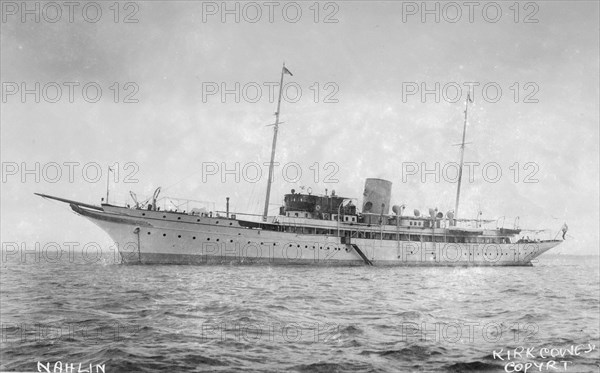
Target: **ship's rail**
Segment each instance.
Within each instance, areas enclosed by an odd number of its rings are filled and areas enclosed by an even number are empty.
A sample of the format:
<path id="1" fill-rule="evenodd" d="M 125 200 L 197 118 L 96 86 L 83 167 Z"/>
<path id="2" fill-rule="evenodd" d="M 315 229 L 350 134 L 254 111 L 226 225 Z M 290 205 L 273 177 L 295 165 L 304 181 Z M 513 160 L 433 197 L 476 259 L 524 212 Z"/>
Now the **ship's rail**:
<path id="1" fill-rule="evenodd" d="M 331 229 L 336 224 L 334 229 L 350 229 L 347 227 L 379 227 L 383 228 L 397 226 L 397 221 L 412 220 L 426 221 L 430 223 L 434 220 L 430 217 L 422 216 L 405 216 L 370 214 L 357 214 L 363 216 L 372 216 L 381 219 L 376 219 L 377 223 L 369 222 L 354 222 L 350 223 L 341 219 L 342 215 L 338 216 L 334 215 L 329 219 L 324 220 L 315 218 L 292 217 L 277 215 L 268 217 L 267 222 L 292 226 L 299 224 L 302 226 L 309 226 L 318 222 L 329 222 L 325 226 Z M 424 229 L 431 229 L 432 225 L 437 229 L 446 229 L 450 231 L 460 231 L 474 233 L 486 231 L 501 230 L 505 231 L 504 234 L 511 236 L 519 233 L 519 230 L 514 228 L 501 228 L 493 225 L 498 220 L 486 219 L 455 219 L 451 220 L 445 217 L 435 219 L 435 224 L 418 227 Z M 259 214 L 244 213 L 229 211 L 229 215 L 224 211 L 214 211 L 219 216 L 259 223 L 263 223 L 263 216 Z M 410 227 L 400 224 L 398 224 L 403 230 Z"/>
<path id="2" fill-rule="evenodd" d="M 229 213 L 226 211 L 214 211 L 220 216 L 226 216 L 227 218 L 227 214 L 229 214 L 229 218 L 233 218 L 234 219 L 239 217 L 243 217 L 244 218 L 240 220 L 246 220 L 251 221 L 262 222 L 262 215 L 258 214 L 245 213 L 235 212 L 229 211 Z"/>
<path id="3" fill-rule="evenodd" d="M 558 234 L 555 234 L 556 232 L 550 229 L 525 229 L 520 232 L 518 238 L 518 242 L 523 243 L 535 242 L 539 242 L 552 241 L 557 239 Z"/>
<path id="4" fill-rule="evenodd" d="M 520 242 L 540 242 L 554 239 L 552 231 L 537 231 L 524 229 L 521 233 L 519 226 L 519 217 L 513 218 L 503 216 L 495 220 L 485 219 L 463 219 L 435 218 L 427 216 L 406 216 L 370 214 L 358 214 L 364 216 L 372 215 L 380 218 L 381 224 L 357 223 L 349 224 L 358 227 L 378 225 L 382 227 L 397 225 L 396 221 L 414 220 L 427 221 L 431 224 L 436 224 L 434 229 L 463 230 L 467 231 L 494 230 L 507 231 L 502 233 L 511 236 L 516 234 Z M 156 200 L 156 207 L 163 211 L 176 212 L 186 214 L 225 217 L 259 223 L 263 223 L 262 215 L 256 214 L 216 210 L 214 202 L 165 196 Z M 292 219 L 277 215 L 268 217 L 267 222 L 294 226 L 298 224 L 298 219 Z M 115 193 L 111 197 L 111 203 L 122 202 L 122 206 L 131 207 L 131 199 L 127 200 L 126 196 Z M 347 229 L 347 223 L 340 219 L 338 229 Z M 337 215 L 330 220 L 337 223 Z M 300 219 L 302 225 L 306 224 L 306 219 Z M 495 227 L 489 225 L 495 222 Z"/>
<path id="5" fill-rule="evenodd" d="M 207 214 L 211 212 L 215 211 L 215 202 L 197 200 L 178 198 L 167 196 L 163 196 L 156 201 L 156 207 L 160 207 L 161 211 L 170 211 L 194 214 Z"/>
<path id="6" fill-rule="evenodd" d="M 445 228 L 447 229 L 452 227 L 470 229 L 483 229 L 490 230 L 495 229 L 489 225 L 493 223 L 497 223 L 497 219 L 484 219 L 480 218 L 470 219 L 465 218 L 453 219 L 446 217 L 416 216 L 408 216 L 386 215 L 363 213 L 362 216 L 370 216 L 372 221 L 383 222 L 383 225 L 394 225 L 398 224 L 402 225 L 403 222 L 410 221 L 414 221 L 427 222 L 428 227 L 435 226 L 435 228 Z"/>
<path id="7" fill-rule="evenodd" d="M 180 198 L 168 196 L 162 196 L 156 202 L 156 208 L 160 208 L 161 211 L 180 212 L 180 213 L 199 214 L 205 213 L 206 214 L 215 213 L 215 203 L 210 201 L 206 201 Z M 125 194 L 117 192 L 110 193 L 109 203 L 115 206 L 120 206 L 132 208 L 136 208 L 136 201 L 132 198 L 131 194 Z M 145 209 L 149 203 L 152 203 L 151 198 L 139 199 L 138 208 Z"/>
<path id="8" fill-rule="evenodd" d="M 519 229 L 520 220 L 519 216 L 514 217 L 504 216 L 500 216 L 496 221 L 496 228 L 498 229 L 502 229 L 506 228 L 508 229 Z M 512 223 L 512 228 L 510 226 L 511 221 Z"/>

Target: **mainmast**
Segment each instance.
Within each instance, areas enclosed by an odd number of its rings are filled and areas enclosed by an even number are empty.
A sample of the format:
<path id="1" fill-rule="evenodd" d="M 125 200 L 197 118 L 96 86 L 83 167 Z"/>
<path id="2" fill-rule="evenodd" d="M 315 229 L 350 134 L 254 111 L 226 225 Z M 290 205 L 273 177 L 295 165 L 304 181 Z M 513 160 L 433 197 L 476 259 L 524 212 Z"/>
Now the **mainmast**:
<path id="1" fill-rule="evenodd" d="M 470 97 L 470 93 L 469 91 L 465 104 L 465 108 L 464 115 L 465 113 L 462 139 L 461 145 L 461 152 L 459 168 L 457 189 L 456 198 L 455 209 L 454 211 L 455 219 L 458 218 L 459 204 L 462 175 L 463 168 L 465 143 L 466 135 L 466 131 L 468 111 L 468 103 L 472 101 Z"/>
<path id="2" fill-rule="evenodd" d="M 294 75 L 286 68 L 284 63 L 282 68 L 279 88 L 280 87 L 278 100 L 277 107 L 275 114 L 276 119 L 273 125 L 273 138 L 271 155 L 269 167 L 269 173 L 266 194 L 264 210 L 262 219 L 265 221 L 267 220 L 268 210 L 270 199 L 271 184 L 273 179 L 273 170 L 278 130 L 279 121 L 281 101 L 282 97 L 283 85 L 284 74 L 288 74 L 292 76 Z"/>

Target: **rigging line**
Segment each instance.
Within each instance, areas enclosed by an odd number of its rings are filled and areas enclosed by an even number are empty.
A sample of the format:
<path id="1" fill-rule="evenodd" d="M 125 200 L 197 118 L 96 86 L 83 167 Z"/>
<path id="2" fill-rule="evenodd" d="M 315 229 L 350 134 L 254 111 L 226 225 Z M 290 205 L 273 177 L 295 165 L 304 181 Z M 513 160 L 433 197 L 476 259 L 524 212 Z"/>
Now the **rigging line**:
<path id="1" fill-rule="evenodd" d="M 202 172 L 204 170 L 201 168 L 191 173 L 174 183 L 162 188 L 163 193 L 163 195 L 165 191 L 177 185 L 187 179 Z"/>
<path id="2" fill-rule="evenodd" d="M 189 174 L 183 178 L 176 182 L 166 187 L 162 188 L 163 193 L 163 195 L 165 191 L 171 188 L 189 178 L 201 172 L 203 170 L 201 169 L 199 170 L 198 170 Z"/>
<path id="3" fill-rule="evenodd" d="M 250 194 L 246 200 L 245 201 L 246 211 L 251 211 L 252 208 L 254 204 L 254 202 L 253 202 L 256 197 L 256 184 L 258 183 L 253 183 L 250 193 Z"/>

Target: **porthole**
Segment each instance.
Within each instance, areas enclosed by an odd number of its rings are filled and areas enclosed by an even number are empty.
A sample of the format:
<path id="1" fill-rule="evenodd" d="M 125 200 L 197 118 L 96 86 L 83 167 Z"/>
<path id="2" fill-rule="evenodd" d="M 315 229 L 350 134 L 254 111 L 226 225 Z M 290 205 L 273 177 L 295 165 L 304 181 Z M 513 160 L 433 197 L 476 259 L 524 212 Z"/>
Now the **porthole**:
<path id="1" fill-rule="evenodd" d="M 230 240 L 230 243 L 233 243 L 233 240 Z"/>
<path id="2" fill-rule="evenodd" d="M 149 235 L 152 233 L 150 231 L 146 233 Z"/>
<path id="3" fill-rule="evenodd" d="M 145 216 L 145 213 L 142 213 L 142 216 Z"/>
<path id="4" fill-rule="evenodd" d="M 230 221 L 229 225 L 232 226 L 232 223 Z"/>
<path id="5" fill-rule="evenodd" d="M 219 221 L 216 221 L 216 224 L 219 224 Z"/>
<path id="6" fill-rule="evenodd" d="M 218 238 L 216 239 L 217 243 L 220 239 Z"/>
<path id="7" fill-rule="evenodd" d="M 197 237 L 193 236 L 193 240 L 197 239 L 195 238 Z"/>
<path id="8" fill-rule="evenodd" d="M 163 218 L 166 218 L 166 215 L 163 215 Z"/>
<path id="9" fill-rule="evenodd" d="M 209 238 L 208 236 L 207 241 L 210 241 L 210 237 Z"/>
<path id="10" fill-rule="evenodd" d="M 181 238 L 181 235 L 178 235 L 178 238 Z"/>
<path id="11" fill-rule="evenodd" d="M 176 218 L 179 220 L 181 220 L 181 217 Z"/>
<path id="12" fill-rule="evenodd" d="M 197 219 L 197 222 L 200 222 L 200 219 Z"/>
<path id="13" fill-rule="evenodd" d="M 167 234 L 163 233 L 163 237 L 166 237 L 166 235 Z"/>

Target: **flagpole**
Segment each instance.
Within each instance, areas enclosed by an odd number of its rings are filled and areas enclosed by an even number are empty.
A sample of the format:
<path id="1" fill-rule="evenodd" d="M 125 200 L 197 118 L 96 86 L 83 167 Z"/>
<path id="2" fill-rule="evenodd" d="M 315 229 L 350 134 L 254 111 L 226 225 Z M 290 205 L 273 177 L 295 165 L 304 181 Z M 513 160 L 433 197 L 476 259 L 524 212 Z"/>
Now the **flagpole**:
<path id="1" fill-rule="evenodd" d="M 109 204 L 109 189 L 110 173 L 111 169 L 110 166 L 108 166 L 107 177 L 106 195 L 106 204 Z"/>
<path id="2" fill-rule="evenodd" d="M 273 127 L 274 130 L 273 135 L 272 148 L 270 161 L 269 168 L 269 174 L 268 178 L 266 194 L 265 203 L 262 220 L 265 221 L 267 220 L 268 211 L 270 199 L 271 185 L 273 178 L 273 170 L 278 130 L 280 111 L 281 101 L 282 97 L 283 85 L 284 74 L 286 70 L 284 62 L 283 66 L 281 71 L 279 97 L 278 98 L 277 109 L 275 113 L 276 118 Z"/>
<path id="3" fill-rule="evenodd" d="M 467 97 L 465 104 L 465 109 L 464 113 L 465 113 L 463 130 L 461 146 L 461 154 L 459 168 L 457 189 L 455 207 L 454 214 L 456 219 L 458 218 L 459 204 L 461 183 L 462 179 L 462 173 L 463 169 L 464 155 L 465 144 L 466 134 L 467 118 L 468 114 L 468 104 L 471 100 L 470 95 L 468 92 Z"/>

